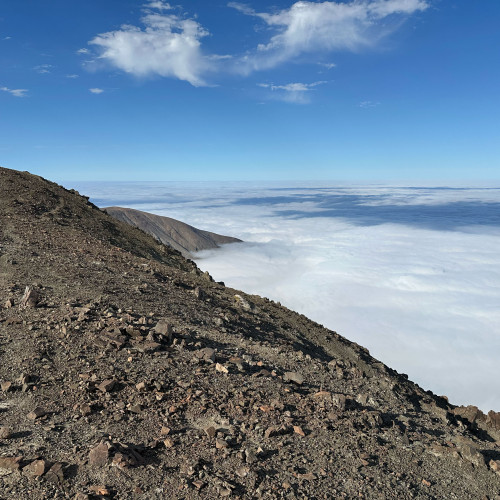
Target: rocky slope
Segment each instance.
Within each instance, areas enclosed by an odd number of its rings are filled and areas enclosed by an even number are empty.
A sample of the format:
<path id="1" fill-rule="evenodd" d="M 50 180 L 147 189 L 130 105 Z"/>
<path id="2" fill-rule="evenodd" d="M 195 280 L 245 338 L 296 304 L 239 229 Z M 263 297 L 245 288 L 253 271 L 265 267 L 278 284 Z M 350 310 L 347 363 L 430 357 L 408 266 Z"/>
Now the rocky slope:
<path id="1" fill-rule="evenodd" d="M 153 236 L 161 242 L 179 251 L 187 258 L 191 258 L 191 253 L 203 250 L 218 248 L 220 245 L 232 243 L 241 242 L 241 240 L 198 229 L 192 226 L 171 218 L 156 215 L 134 209 L 118 207 L 108 207 L 104 209 L 108 214 L 121 221 L 136 227 Z"/>
<path id="2" fill-rule="evenodd" d="M 500 414 L 485 415 L 473 407 L 456 408 L 445 399 L 431 394 L 371 357 L 365 349 L 274 302 L 224 287 L 200 272 L 192 262 L 142 232 L 110 217 L 79 195 L 30 174 L 0 168 L 0 499 L 79 498 L 166 499 L 264 498 L 317 499 L 329 498 L 404 499 L 410 498 L 493 499 L 500 495 Z"/>

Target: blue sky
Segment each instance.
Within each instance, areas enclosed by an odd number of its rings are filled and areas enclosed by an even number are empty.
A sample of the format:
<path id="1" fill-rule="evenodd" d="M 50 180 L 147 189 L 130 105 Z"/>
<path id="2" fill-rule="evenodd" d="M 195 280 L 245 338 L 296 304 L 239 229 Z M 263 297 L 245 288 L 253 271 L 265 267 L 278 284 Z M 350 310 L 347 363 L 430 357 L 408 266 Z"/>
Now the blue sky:
<path id="1" fill-rule="evenodd" d="M 358 181 L 445 182 L 499 180 L 500 126 L 500 2 L 492 0 L 481 2 L 430 0 L 359 0 L 355 2 L 228 2 L 186 1 L 181 4 L 158 1 L 106 0 L 2 0 L 0 7 L 0 166 L 29 171 L 60 181 L 85 180 L 245 180 L 316 179 Z"/>

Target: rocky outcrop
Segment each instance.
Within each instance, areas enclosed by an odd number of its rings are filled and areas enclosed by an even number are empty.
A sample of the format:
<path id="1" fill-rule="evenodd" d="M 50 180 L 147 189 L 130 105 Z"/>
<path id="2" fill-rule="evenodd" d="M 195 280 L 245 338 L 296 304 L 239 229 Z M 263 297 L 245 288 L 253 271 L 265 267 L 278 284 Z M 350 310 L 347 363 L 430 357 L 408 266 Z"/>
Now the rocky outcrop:
<path id="1" fill-rule="evenodd" d="M 220 245 L 241 242 L 239 239 L 201 230 L 172 218 L 157 215 L 129 208 L 115 207 L 108 207 L 104 209 L 108 214 L 121 221 L 136 227 L 151 235 L 163 243 L 181 252 L 186 257 L 191 259 L 192 253 L 209 249 L 218 248 Z"/>

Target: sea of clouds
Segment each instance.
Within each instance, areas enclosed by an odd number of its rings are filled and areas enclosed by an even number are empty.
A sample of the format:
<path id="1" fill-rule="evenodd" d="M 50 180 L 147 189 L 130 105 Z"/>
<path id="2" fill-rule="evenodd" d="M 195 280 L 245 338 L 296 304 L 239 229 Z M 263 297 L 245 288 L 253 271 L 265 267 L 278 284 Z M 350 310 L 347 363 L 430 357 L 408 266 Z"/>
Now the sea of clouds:
<path id="1" fill-rule="evenodd" d="M 203 229 L 240 238 L 246 242 L 196 254 L 198 266 L 229 286 L 274 299 L 368 348 L 373 356 L 435 393 L 447 395 L 453 404 L 474 404 L 485 410 L 500 410 L 500 393 L 497 382 L 498 361 L 500 356 L 500 188 L 448 188 L 376 186 L 336 186 L 323 183 L 280 184 L 228 183 L 81 183 L 74 186 L 100 207 L 114 205 L 125 206 L 175 218 Z"/>

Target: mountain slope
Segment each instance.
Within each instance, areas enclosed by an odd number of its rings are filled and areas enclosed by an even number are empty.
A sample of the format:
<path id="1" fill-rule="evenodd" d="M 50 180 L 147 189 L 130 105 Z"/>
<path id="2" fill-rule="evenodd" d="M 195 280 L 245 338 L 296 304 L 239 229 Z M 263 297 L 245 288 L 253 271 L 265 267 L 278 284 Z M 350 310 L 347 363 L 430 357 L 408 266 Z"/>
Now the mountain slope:
<path id="1" fill-rule="evenodd" d="M 366 350 L 298 314 L 262 297 L 250 296 L 212 281 L 179 253 L 161 245 L 150 236 L 117 221 L 88 203 L 87 199 L 30 174 L 0 169 L 0 499 L 105 498 L 311 498 L 495 498 L 500 492 L 499 414 L 483 415 L 474 408 L 458 408 L 424 390 L 371 357 Z"/>
<path id="2" fill-rule="evenodd" d="M 192 252 L 197 252 L 203 250 L 216 248 L 224 244 L 240 242 L 242 240 L 198 229 L 192 226 L 171 218 L 156 215 L 129 208 L 115 207 L 106 207 L 104 210 L 110 215 L 119 220 L 139 228 L 145 232 L 152 235 L 164 244 L 169 246 L 181 252 L 185 257 L 190 258 Z"/>

